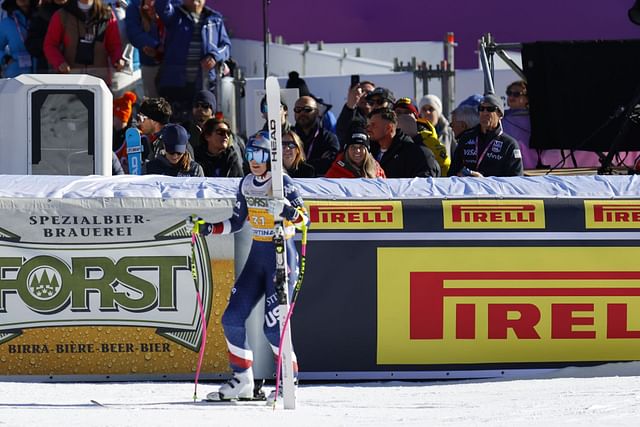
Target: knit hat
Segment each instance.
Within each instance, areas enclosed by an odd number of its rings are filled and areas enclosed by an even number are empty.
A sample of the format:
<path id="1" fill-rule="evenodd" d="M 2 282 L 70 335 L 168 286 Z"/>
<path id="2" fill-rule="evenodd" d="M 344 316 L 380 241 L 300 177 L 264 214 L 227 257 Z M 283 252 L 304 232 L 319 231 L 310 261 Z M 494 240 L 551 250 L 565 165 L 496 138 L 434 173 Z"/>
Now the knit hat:
<path id="1" fill-rule="evenodd" d="M 161 135 L 162 140 L 166 152 L 174 153 L 172 152 L 184 153 L 189 140 L 189 135 L 185 128 L 180 125 L 174 124 L 169 124 L 163 127 Z"/>
<path id="2" fill-rule="evenodd" d="M 128 123 L 132 113 L 132 105 L 136 102 L 137 98 L 136 93 L 127 91 L 119 98 L 115 98 L 113 101 L 113 116 L 118 118 L 123 123 Z"/>
<path id="3" fill-rule="evenodd" d="M 504 106 L 502 100 L 496 95 L 492 93 L 489 93 L 484 95 L 481 101 L 481 105 L 483 103 L 493 106 L 497 107 L 501 115 L 505 114 L 504 113 Z"/>
<path id="4" fill-rule="evenodd" d="M 397 99 L 399 100 L 394 104 L 394 110 L 397 108 L 401 108 L 408 109 L 416 118 L 420 115 L 419 114 L 418 110 L 414 104 L 413 104 L 411 99 L 407 97 L 404 97 L 404 98 Z"/>
<path id="5" fill-rule="evenodd" d="M 295 71 L 292 71 L 288 74 L 289 78 L 286 84 L 286 88 L 297 88 L 299 92 L 299 97 L 306 96 L 312 96 L 310 91 L 304 79 L 299 77 L 299 73 Z"/>
<path id="6" fill-rule="evenodd" d="M 428 105 L 434 108 L 434 110 L 439 114 L 437 115 L 442 115 L 442 113 L 443 109 L 441 99 L 435 95 L 425 95 L 419 102 L 419 107 L 418 105 L 419 110 L 421 110 L 423 106 Z"/>
<path id="7" fill-rule="evenodd" d="M 368 135 L 366 129 L 357 127 L 353 127 L 351 137 L 346 141 L 345 146 L 345 150 L 351 145 L 360 144 L 364 145 L 370 152 L 370 140 Z"/>
<path id="8" fill-rule="evenodd" d="M 367 94 L 366 99 L 369 100 L 373 98 L 374 97 L 379 97 L 391 103 L 395 103 L 395 98 L 393 92 L 386 88 L 380 87 L 376 87 L 375 89 Z"/>
<path id="9" fill-rule="evenodd" d="M 193 102 L 194 106 L 200 103 L 206 104 L 210 105 L 212 110 L 215 112 L 217 108 L 217 101 L 215 95 L 211 91 L 207 90 L 200 90 L 195 96 Z"/>

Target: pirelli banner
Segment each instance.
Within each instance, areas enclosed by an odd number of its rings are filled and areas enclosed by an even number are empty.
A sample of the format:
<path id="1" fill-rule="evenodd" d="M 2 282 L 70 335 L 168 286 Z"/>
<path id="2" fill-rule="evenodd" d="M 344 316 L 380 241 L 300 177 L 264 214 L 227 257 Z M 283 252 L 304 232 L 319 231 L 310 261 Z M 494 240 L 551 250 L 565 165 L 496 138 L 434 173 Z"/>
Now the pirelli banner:
<path id="1" fill-rule="evenodd" d="M 543 369 L 576 365 L 640 359 L 640 233 L 640 200 L 528 199 L 468 199 L 307 201 L 313 224 L 309 239 L 307 275 L 296 309 L 293 334 L 303 378 L 429 378 L 493 376 L 510 369 Z"/>
<path id="2" fill-rule="evenodd" d="M 185 201 L 150 199 L 33 200 L 25 199 L 2 200 L 0 205 L 0 377 L 35 376 L 61 380 L 68 376 L 99 379 L 134 378 L 192 378 L 203 339 L 203 328 L 206 322 L 208 333 L 204 370 L 205 376 L 214 377 L 227 371 L 226 346 L 218 323 L 234 277 L 233 237 L 197 238 L 192 249 L 190 229 L 183 220 L 192 212 L 213 219 L 229 216 L 233 201 Z M 201 314 L 197 294 L 201 296 L 204 319 Z"/>

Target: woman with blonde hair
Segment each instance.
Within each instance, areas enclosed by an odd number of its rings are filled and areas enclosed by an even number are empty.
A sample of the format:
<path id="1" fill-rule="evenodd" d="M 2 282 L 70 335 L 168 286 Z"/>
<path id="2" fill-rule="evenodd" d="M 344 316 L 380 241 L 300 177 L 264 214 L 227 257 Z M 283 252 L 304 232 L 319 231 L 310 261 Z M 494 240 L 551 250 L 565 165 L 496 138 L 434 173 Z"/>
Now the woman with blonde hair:
<path id="1" fill-rule="evenodd" d="M 310 178 L 315 177 L 315 171 L 314 167 L 307 163 L 306 164 L 302 141 L 296 132 L 292 130 L 289 130 L 282 133 L 283 155 L 283 164 L 289 176 L 293 178 Z"/>
<path id="2" fill-rule="evenodd" d="M 325 175 L 326 178 L 386 178 L 385 172 L 370 152 L 370 139 L 365 129 L 359 128 L 354 128 L 350 139 L 346 141 L 344 151 L 338 155 Z"/>

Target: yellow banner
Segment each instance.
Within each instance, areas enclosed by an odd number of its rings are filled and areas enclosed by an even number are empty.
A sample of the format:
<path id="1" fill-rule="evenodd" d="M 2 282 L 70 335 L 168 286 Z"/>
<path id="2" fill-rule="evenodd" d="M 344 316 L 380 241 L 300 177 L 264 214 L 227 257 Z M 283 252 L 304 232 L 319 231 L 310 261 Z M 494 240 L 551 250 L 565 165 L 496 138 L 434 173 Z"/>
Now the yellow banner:
<path id="1" fill-rule="evenodd" d="M 544 201 L 540 200 L 461 200 L 454 201 L 449 200 L 442 200 L 444 229 L 545 229 Z"/>
<path id="2" fill-rule="evenodd" d="M 629 201 L 623 200 L 596 200 L 598 201 L 584 200 L 585 218 L 585 224 L 587 229 L 619 229 L 640 228 L 640 200 Z"/>
<path id="3" fill-rule="evenodd" d="M 633 247 L 561 248 L 475 247 L 466 249 L 454 248 L 377 248 L 378 288 L 377 363 L 382 364 L 466 364 L 528 362 L 637 360 L 640 348 L 640 270 L 636 267 L 640 249 Z"/>
<path id="4" fill-rule="evenodd" d="M 403 229 L 403 214 L 401 201 L 306 201 L 306 203 L 313 229 L 330 230 L 369 229 Z"/>

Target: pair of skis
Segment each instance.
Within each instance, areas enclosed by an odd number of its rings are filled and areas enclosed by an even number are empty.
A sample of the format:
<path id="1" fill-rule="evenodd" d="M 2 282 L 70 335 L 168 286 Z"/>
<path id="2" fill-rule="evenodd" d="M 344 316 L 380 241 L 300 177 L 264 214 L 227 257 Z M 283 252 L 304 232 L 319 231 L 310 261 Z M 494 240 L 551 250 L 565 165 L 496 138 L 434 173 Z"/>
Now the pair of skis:
<path id="1" fill-rule="evenodd" d="M 287 258 L 285 241 L 284 225 L 281 217 L 275 217 L 274 232 L 274 244 L 276 252 L 276 281 L 275 285 L 278 302 L 278 312 L 281 337 L 276 367 L 276 399 L 279 394 L 280 383 L 282 383 L 283 404 L 285 409 L 295 409 L 295 380 L 291 331 L 289 322 L 290 316 L 290 310 L 288 290 Z M 281 100 L 280 95 L 280 87 L 276 77 L 270 76 L 265 81 L 267 106 L 268 110 L 267 116 L 271 145 L 270 159 L 272 182 L 272 195 L 274 199 L 281 200 L 285 198 L 283 181 L 282 144 L 282 127 L 280 111 Z"/>

